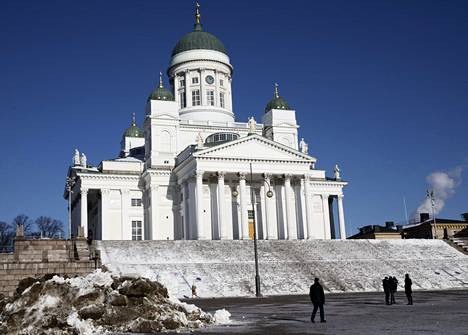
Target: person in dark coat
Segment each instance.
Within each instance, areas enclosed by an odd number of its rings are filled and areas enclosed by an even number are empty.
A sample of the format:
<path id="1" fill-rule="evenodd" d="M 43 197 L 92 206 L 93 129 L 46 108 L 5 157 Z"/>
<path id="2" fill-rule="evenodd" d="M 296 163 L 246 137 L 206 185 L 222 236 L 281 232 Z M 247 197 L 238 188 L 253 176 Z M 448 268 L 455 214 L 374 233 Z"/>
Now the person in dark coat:
<path id="1" fill-rule="evenodd" d="M 315 278 L 314 280 L 314 284 L 310 286 L 310 291 L 309 295 L 312 303 L 314 307 L 313 310 L 311 317 L 311 322 L 314 323 L 315 316 L 318 309 L 320 309 L 320 316 L 321 322 L 326 322 L 324 315 L 324 311 L 325 297 L 323 287 L 321 286 L 319 282 L 319 278 Z"/>
<path id="2" fill-rule="evenodd" d="M 385 301 L 387 305 L 390 305 L 390 282 L 388 277 L 385 277 L 382 281 L 383 288 L 385 295 Z"/>
<path id="3" fill-rule="evenodd" d="M 397 289 L 398 285 L 398 281 L 396 277 L 390 277 L 390 288 L 391 304 L 396 304 L 395 297 L 395 296 Z"/>
<path id="4" fill-rule="evenodd" d="M 409 274 L 405 274 L 405 283 L 404 287 L 406 296 L 408 301 L 408 305 L 412 305 L 413 304 L 412 293 L 412 281 L 409 276 Z"/>

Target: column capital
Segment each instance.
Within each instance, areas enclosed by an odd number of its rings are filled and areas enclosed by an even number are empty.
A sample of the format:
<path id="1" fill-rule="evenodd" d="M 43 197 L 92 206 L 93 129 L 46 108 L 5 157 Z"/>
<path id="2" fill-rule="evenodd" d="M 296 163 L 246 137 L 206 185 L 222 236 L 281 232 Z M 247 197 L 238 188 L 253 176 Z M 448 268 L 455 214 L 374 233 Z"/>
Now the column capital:
<path id="1" fill-rule="evenodd" d="M 80 190 L 82 195 L 87 195 L 87 194 L 89 190 L 87 187 L 81 187 L 81 188 Z"/>
<path id="2" fill-rule="evenodd" d="M 243 172 L 239 172 L 238 175 L 240 180 L 245 180 L 246 178 L 246 174 Z"/>
<path id="3" fill-rule="evenodd" d="M 287 179 L 291 180 L 290 179 L 294 176 L 292 174 L 286 173 L 288 174 L 284 174 L 284 178 Z"/>
<path id="4" fill-rule="evenodd" d="M 312 176 L 307 174 L 304 174 L 304 179 L 303 177 L 304 180 L 309 182 L 310 181 L 312 180 Z"/>
<path id="5" fill-rule="evenodd" d="M 224 179 L 226 172 L 222 171 L 218 171 L 217 174 L 218 179 Z"/>
<path id="6" fill-rule="evenodd" d="M 343 199 L 344 198 L 344 194 L 338 194 L 337 197 L 339 199 Z"/>
<path id="7" fill-rule="evenodd" d="M 324 199 L 328 199 L 330 195 L 325 193 L 324 194 L 320 194 L 323 200 Z"/>
<path id="8" fill-rule="evenodd" d="M 121 196 L 122 195 L 129 195 L 130 191 L 129 189 L 120 189 Z"/>
<path id="9" fill-rule="evenodd" d="M 198 170 L 194 172 L 196 173 L 195 174 L 196 178 L 202 178 L 204 173 L 204 171 L 202 170 Z"/>
<path id="10" fill-rule="evenodd" d="M 272 175 L 271 173 L 263 173 L 263 177 L 264 179 L 269 181 L 271 179 Z"/>
<path id="11" fill-rule="evenodd" d="M 110 193 L 110 189 L 101 189 L 101 194 L 105 195 L 109 195 Z"/>

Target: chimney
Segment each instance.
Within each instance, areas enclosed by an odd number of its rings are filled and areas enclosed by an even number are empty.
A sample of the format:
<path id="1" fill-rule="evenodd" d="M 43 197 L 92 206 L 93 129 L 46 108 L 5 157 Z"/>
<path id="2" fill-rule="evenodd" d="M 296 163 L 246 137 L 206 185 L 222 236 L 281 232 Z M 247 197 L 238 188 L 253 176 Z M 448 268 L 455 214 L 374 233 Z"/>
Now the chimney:
<path id="1" fill-rule="evenodd" d="M 468 222 L 468 212 L 461 214 L 461 216 L 463 219 L 463 220 Z"/>
<path id="2" fill-rule="evenodd" d="M 420 222 L 425 222 L 423 221 L 429 220 L 430 216 L 429 217 L 429 213 L 420 213 Z"/>

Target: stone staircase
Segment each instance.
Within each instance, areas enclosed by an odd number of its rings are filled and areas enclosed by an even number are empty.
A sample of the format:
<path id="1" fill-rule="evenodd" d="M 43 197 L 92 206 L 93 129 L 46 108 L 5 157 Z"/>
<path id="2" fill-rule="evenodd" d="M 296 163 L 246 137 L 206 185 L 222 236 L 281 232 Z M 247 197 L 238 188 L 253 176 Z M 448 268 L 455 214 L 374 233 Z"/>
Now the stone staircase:
<path id="1" fill-rule="evenodd" d="M 262 294 L 269 295 L 307 294 L 309 287 L 315 276 L 320 277 L 327 292 L 338 292 L 380 291 L 382 277 L 389 275 L 396 276 L 400 281 L 400 289 L 402 289 L 404 274 L 409 272 L 414 284 L 413 289 L 461 289 L 468 288 L 468 257 L 441 240 L 349 240 L 343 241 L 331 240 L 287 241 L 271 240 L 258 242 L 259 263 Z M 139 274 L 160 281 L 167 286 L 170 292 L 179 297 L 190 296 L 190 286 L 195 283 L 199 297 L 250 296 L 255 293 L 255 277 L 253 241 L 235 241 L 96 241 L 96 247 L 100 252 L 101 260 L 110 270 L 124 274 Z"/>
<path id="2" fill-rule="evenodd" d="M 465 253 L 468 254 L 468 237 L 452 237 L 454 238 L 450 238 L 450 241 L 459 248 Z"/>

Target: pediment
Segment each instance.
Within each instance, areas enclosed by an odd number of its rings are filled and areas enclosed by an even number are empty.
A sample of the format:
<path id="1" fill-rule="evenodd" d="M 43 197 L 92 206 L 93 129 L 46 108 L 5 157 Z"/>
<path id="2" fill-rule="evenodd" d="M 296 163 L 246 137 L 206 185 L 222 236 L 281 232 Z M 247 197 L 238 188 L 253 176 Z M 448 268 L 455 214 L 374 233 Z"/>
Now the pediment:
<path id="1" fill-rule="evenodd" d="M 210 148 L 204 149 L 193 154 L 194 157 L 245 159 L 269 160 L 276 161 L 292 161 L 315 162 L 315 158 L 296 150 L 258 135 L 252 135 L 245 137 Z"/>

